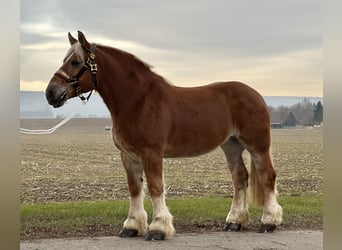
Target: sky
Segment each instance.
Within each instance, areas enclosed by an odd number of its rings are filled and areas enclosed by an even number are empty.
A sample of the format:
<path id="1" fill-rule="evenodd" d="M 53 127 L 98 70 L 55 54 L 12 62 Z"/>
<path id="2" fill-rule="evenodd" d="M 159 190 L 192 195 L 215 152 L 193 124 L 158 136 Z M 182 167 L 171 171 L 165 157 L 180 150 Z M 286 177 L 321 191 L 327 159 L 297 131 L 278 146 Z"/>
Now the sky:
<path id="1" fill-rule="evenodd" d="M 323 40 L 323 0 L 288 0 L 284 1 L 266 0 L 250 1 L 244 0 L 175 0 L 171 1 L 143 0 L 99 0 L 95 1 L 83 0 L 21 0 L 20 51 L 20 90 L 31 91 L 44 91 L 51 77 L 60 66 L 65 55 L 70 46 L 67 37 L 69 31 L 77 38 L 77 30 L 81 30 L 89 41 L 114 47 L 127 51 L 153 66 L 153 71 L 161 75 L 174 85 L 187 87 L 207 84 L 212 82 L 237 80 L 244 82 L 254 88 L 264 96 L 323 96 L 322 56 Z"/>

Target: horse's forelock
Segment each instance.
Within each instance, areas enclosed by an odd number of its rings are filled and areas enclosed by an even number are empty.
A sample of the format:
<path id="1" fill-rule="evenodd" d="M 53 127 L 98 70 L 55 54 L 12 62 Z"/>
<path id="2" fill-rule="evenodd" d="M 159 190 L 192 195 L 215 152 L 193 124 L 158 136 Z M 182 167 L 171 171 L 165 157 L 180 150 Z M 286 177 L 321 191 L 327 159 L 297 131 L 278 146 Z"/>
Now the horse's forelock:
<path id="1" fill-rule="evenodd" d="M 84 62 L 84 58 L 83 49 L 80 43 L 78 42 L 74 44 L 73 44 L 68 51 L 63 61 L 64 62 L 66 62 L 68 59 L 72 54 L 73 53 L 81 60 L 83 61 L 81 62 Z"/>

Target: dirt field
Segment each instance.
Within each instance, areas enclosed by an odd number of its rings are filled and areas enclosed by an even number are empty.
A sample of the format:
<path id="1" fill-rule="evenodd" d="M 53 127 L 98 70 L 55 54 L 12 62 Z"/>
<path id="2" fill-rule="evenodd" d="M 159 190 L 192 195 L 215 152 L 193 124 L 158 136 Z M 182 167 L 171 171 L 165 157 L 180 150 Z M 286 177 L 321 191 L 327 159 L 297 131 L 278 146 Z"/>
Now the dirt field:
<path id="1" fill-rule="evenodd" d="M 72 119 L 69 123 L 50 135 L 21 135 L 21 183 L 20 192 L 21 202 L 27 202 L 31 203 L 53 201 L 112 199 L 127 199 L 128 195 L 126 176 L 121 163 L 119 153 L 112 143 L 111 132 L 104 128 L 111 125 L 109 119 Z M 323 142 L 321 129 L 274 129 L 272 133 L 273 146 L 272 148 L 274 164 L 277 172 L 278 191 L 282 194 L 292 195 L 311 194 L 322 194 L 323 178 L 323 167 L 322 158 Z M 167 192 L 169 197 L 216 196 L 232 196 L 232 181 L 226 165 L 223 153 L 218 149 L 209 154 L 193 158 L 165 159 L 164 164 L 164 172 Z M 21 120 L 21 128 L 46 129 L 57 123 L 57 120 L 26 120 Z"/>

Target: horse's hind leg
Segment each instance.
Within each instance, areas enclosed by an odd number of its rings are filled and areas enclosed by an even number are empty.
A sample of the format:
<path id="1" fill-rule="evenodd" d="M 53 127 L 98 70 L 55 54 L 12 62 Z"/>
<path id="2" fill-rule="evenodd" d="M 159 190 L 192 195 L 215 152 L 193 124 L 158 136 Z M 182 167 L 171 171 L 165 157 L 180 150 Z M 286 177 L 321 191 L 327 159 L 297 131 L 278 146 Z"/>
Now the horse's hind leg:
<path id="1" fill-rule="evenodd" d="M 275 185 L 276 174 L 272 164 L 271 157 L 268 149 L 266 152 L 251 152 L 252 161 L 251 165 L 251 178 L 258 182 L 257 184 L 252 184 L 250 188 L 261 189 L 255 193 L 260 193 L 262 200 L 256 203 L 264 206 L 263 213 L 261 220 L 262 224 L 258 230 L 258 232 L 262 233 L 267 232 L 272 232 L 277 226 L 281 224 L 282 220 L 282 210 L 281 206 L 277 203 L 277 193 Z M 257 175 L 254 178 L 253 175 Z"/>
<path id="2" fill-rule="evenodd" d="M 242 225 L 247 224 L 249 219 L 248 207 L 247 206 L 246 192 L 248 184 L 248 173 L 242 158 L 242 153 L 244 148 L 238 140 L 238 139 L 234 137 L 230 137 L 221 147 L 225 154 L 229 169 L 231 173 L 234 186 L 234 194 L 232 204 L 229 212 L 226 219 L 226 224 L 223 230 L 230 231 L 239 231 Z"/>
<path id="3" fill-rule="evenodd" d="M 138 235 L 144 236 L 147 232 L 148 228 L 147 219 L 147 214 L 144 209 L 143 202 L 144 198 L 143 183 L 143 169 L 142 164 L 136 161 L 123 153 L 121 153 L 122 162 L 126 171 L 127 176 L 130 195 L 130 207 L 128 217 L 124 223 L 122 229 L 119 234 L 120 237 L 133 237 Z"/>

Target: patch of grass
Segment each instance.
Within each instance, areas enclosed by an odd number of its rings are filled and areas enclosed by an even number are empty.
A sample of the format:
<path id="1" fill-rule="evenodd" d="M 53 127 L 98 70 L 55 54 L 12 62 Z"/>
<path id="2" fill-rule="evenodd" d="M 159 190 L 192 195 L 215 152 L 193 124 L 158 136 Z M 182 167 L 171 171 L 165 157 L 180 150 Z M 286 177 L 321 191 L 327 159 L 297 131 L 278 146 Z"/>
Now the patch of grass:
<path id="1" fill-rule="evenodd" d="M 126 217 L 129 206 L 129 202 L 120 200 L 118 201 L 95 201 L 73 202 L 53 202 L 37 204 L 21 204 L 21 219 L 22 227 L 42 227 L 81 228 L 88 225 L 99 224 L 117 224 L 122 223 L 122 220 Z"/>
<path id="2" fill-rule="evenodd" d="M 206 224 L 215 221 L 219 221 L 223 224 L 225 220 L 231 204 L 232 199 L 218 198 L 211 198 L 206 198 L 173 200 L 168 201 L 168 204 L 174 217 L 175 223 L 186 224 Z M 283 215 L 285 228 L 299 227 L 300 228 L 308 228 L 312 227 L 315 229 L 322 227 L 323 207 L 323 196 L 281 196 L 278 200 L 283 209 Z M 250 224 L 259 224 L 262 213 L 262 208 L 258 207 L 250 206 L 249 210 L 250 214 Z M 314 223 L 311 221 L 317 221 Z"/>
<path id="3" fill-rule="evenodd" d="M 287 215 L 289 217 L 296 215 L 297 216 L 322 216 L 323 214 L 323 196 L 283 196 L 279 197 L 279 202 L 282 207 L 283 207 L 285 219 L 286 219 Z"/>
<path id="4" fill-rule="evenodd" d="M 55 202 L 40 204 L 21 204 L 21 238 L 27 238 L 99 235 L 117 234 L 127 216 L 129 205 L 129 201 L 117 200 L 105 201 L 61 202 Z M 191 228 L 201 225 L 210 229 L 210 228 L 223 226 L 227 214 L 231 204 L 231 199 L 206 197 L 207 198 L 195 198 L 173 199 L 168 200 L 167 204 L 174 217 L 174 223 L 178 232 L 186 232 L 196 230 Z M 303 222 L 308 221 L 309 223 L 318 219 L 322 224 L 322 214 L 323 200 L 322 196 L 308 196 L 296 197 L 286 196 L 279 198 L 279 202 L 282 206 L 284 211 L 284 220 L 286 224 L 296 226 L 296 222 L 300 222 L 301 228 L 303 228 Z M 250 214 L 251 224 L 255 223 L 259 223 L 262 212 L 261 208 L 250 207 Z M 151 201 L 145 200 L 145 208 L 151 220 L 152 213 Z"/>

